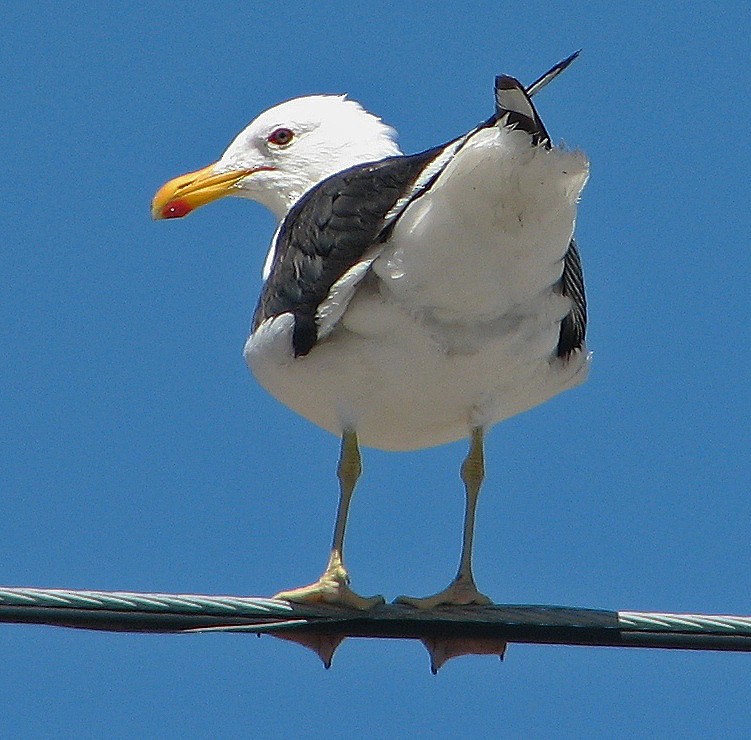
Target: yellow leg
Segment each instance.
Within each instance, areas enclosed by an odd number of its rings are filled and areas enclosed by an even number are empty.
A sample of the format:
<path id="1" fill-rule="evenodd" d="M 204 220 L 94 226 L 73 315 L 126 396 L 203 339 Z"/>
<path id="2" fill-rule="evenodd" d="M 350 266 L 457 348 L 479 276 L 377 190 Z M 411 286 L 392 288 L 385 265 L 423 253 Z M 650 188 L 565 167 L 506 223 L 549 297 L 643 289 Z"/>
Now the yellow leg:
<path id="1" fill-rule="evenodd" d="M 483 606 L 493 602 L 477 590 L 472 571 L 472 555 L 476 506 L 482 482 L 484 478 L 484 454 L 483 429 L 475 426 L 472 430 L 469 452 L 461 467 L 461 476 L 466 492 L 466 505 L 464 522 L 462 551 L 457 575 L 448 588 L 430 597 L 420 598 L 401 596 L 395 602 L 423 609 L 429 609 L 442 604 L 465 605 L 474 604 Z"/>
<path id="2" fill-rule="evenodd" d="M 382 596 L 367 598 L 359 596 L 349 588 L 349 575 L 343 563 L 343 547 L 349 507 L 354 489 L 362 470 L 357 436 L 354 431 L 345 430 L 343 434 L 338 471 L 340 486 L 340 494 L 331 553 L 328 564 L 324 572 L 316 582 L 307 586 L 278 593 L 274 598 L 301 603 L 328 603 L 363 610 L 367 610 L 385 602 Z"/>

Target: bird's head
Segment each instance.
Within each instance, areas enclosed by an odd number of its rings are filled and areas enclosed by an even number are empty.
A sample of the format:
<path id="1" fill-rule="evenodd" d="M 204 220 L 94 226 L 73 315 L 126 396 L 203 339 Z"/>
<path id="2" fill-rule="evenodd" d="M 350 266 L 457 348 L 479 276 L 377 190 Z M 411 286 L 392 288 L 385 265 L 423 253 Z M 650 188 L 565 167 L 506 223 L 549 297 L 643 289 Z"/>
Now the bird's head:
<path id="1" fill-rule="evenodd" d="M 278 218 L 282 218 L 303 193 L 328 176 L 354 165 L 377 160 L 400 153 L 395 141 L 395 131 L 355 102 L 343 96 L 310 96 L 289 100 L 262 113 L 237 136 L 217 162 L 204 168 L 169 181 L 155 195 L 152 205 L 152 213 L 155 219 L 182 217 L 200 206 L 227 195 L 249 198 L 267 206 Z"/>

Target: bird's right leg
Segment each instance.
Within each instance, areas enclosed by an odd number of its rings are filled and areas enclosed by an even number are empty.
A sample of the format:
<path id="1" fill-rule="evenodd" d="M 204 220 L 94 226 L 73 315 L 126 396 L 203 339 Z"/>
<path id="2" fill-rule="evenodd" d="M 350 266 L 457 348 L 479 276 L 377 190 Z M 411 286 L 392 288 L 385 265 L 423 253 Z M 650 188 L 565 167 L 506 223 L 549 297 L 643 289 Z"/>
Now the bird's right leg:
<path id="1" fill-rule="evenodd" d="M 357 435 L 353 430 L 344 430 L 342 437 L 341 453 L 337 472 L 340 484 L 340 495 L 331 553 L 328 564 L 324 572 L 316 582 L 307 586 L 277 593 L 274 598 L 301 603 L 324 603 L 338 605 L 363 610 L 367 610 L 385 602 L 382 596 L 376 596 L 368 598 L 359 596 L 349 588 L 349 575 L 343 563 L 343 546 L 349 507 L 354 489 L 362 470 Z"/>
<path id="2" fill-rule="evenodd" d="M 423 609 L 431 609 L 442 604 L 457 605 L 487 605 L 492 603 L 488 597 L 477 590 L 472 570 L 472 558 L 476 507 L 482 482 L 484 478 L 484 433 L 482 427 L 474 427 L 471 432 L 469 452 L 461 468 L 461 477 L 465 487 L 466 499 L 462 549 L 459 568 L 456 577 L 446 589 L 432 596 L 421 598 L 401 596 L 396 599 L 396 603 L 401 603 Z"/>

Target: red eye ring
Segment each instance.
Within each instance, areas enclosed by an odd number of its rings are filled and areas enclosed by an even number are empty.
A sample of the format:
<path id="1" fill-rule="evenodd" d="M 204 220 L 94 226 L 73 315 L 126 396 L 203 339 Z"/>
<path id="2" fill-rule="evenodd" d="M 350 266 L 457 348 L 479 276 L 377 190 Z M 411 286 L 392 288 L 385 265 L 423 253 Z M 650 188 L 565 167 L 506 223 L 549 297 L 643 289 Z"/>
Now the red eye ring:
<path id="1" fill-rule="evenodd" d="M 291 143 L 294 138 L 294 133 L 290 128 L 281 127 L 276 129 L 267 137 L 267 141 L 271 144 L 278 146 L 285 146 Z"/>

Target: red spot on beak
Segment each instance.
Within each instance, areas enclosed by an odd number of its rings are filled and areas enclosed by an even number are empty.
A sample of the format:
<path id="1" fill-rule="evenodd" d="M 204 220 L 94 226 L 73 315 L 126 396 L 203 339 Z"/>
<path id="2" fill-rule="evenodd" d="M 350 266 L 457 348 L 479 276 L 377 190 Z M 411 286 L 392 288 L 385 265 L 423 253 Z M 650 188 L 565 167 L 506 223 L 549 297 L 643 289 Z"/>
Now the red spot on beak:
<path id="1" fill-rule="evenodd" d="M 180 218 L 185 216 L 190 213 L 193 209 L 184 199 L 176 199 L 168 203 L 162 208 L 161 215 L 162 219 Z"/>

